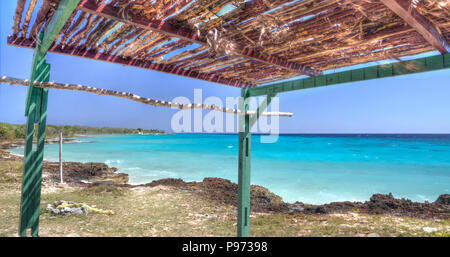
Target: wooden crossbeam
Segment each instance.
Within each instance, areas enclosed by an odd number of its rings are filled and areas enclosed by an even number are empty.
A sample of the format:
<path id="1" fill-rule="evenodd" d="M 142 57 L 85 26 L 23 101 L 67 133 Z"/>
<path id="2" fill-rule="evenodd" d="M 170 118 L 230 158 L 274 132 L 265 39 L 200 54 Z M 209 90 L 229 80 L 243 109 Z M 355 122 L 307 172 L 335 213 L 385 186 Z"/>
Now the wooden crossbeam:
<path id="1" fill-rule="evenodd" d="M 224 78 L 217 75 L 182 69 L 168 64 L 157 63 L 149 61 L 144 61 L 128 58 L 123 58 L 119 56 L 101 53 L 95 51 L 83 49 L 82 50 L 69 46 L 65 46 L 63 50 L 59 45 L 54 44 L 50 47 L 49 52 L 64 54 L 113 63 L 147 69 L 177 75 L 223 84 L 240 88 L 248 88 L 255 87 L 255 85 L 241 80 Z M 18 37 L 13 35 L 8 37 L 7 41 L 9 45 L 11 45 L 28 48 L 35 48 L 36 42 L 32 40 Z"/>
<path id="2" fill-rule="evenodd" d="M 407 23 L 412 27 L 420 34 L 436 49 L 443 54 L 449 53 L 450 47 L 447 43 L 446 40 L 435 28 L 427 19 L 414 9 L 409 0 L 381 0 L 387 7 L 403 19 Z"/>
<path id="3" fill-rule="evenodd" d="M 73 84 L 67 84 L 52 82 L 47 82 L 33 81 L 33 86 L 37 88 L 43 88 L 60 89 L 93 93 L 99 95 L 114 96 L 154 106 L 175 108 L 184 110 L 189 109 L 201 109 L 221 112 L 240 115 L 254 115 L 271 116 L 292 117 L 293 113 L 283 112 L 264 112 L 263 110 L 257 111 L 246 111 L 246 112 L 236 109 L 200 104 L 182 104 L 173 102 L 142 97 L 128 92 L 122 92 L 113 90 L 101 89 L 93 87 Z M 0 79 L 0 83 L 4 83 L 12 85 L 30 86 L 30 80 L 19 79 L 10 77 L 2 76 Z M 268 106 L 267 102 L 264 106 Z"/>
<path id="4" fill-rule="evenodd" d="M 207 41 L 204 32 L 199 33 L 188 28 L 175 25 L 168 21 L 163 21 L 155 19 L 149 21 L 146 17 L 140 16 L 132 17 L 128 19 L 121 15 L 119 8 L 110 5 L 106 3 L 98 4 L 96 0 L 83 0 L 78 7 L 81 10 L 88 13 L 104 17 L 142 28 L 158 32 L 167 35 L 191 42 L 203 45 L 207 45 Z M 313 69 L 294 62 L 291 62 L 286 59 L 271 55 L 266 54 L 258 50 L 249 47 L 245 47 L 241 49 L 235 50 L 234 54 L 270 65 L 276 66 L 287 70 L 296 72 L 300 74 L 311 76 L 320 75 L 319 71 Z"/>
<path id="5" fill-rule="evenodd" d="M 339 84 L 376 79 L 425 72 L 450 68 L 450 52 L 449 54 L 433 56 L 383 65 L 374 66 L 358 69 L 334 73 L 308 78 L 276 83 L 259 87 L 248 89 L 248 95 L 252 97 L 257 96 L 269 95 L 292 91 Z"/>

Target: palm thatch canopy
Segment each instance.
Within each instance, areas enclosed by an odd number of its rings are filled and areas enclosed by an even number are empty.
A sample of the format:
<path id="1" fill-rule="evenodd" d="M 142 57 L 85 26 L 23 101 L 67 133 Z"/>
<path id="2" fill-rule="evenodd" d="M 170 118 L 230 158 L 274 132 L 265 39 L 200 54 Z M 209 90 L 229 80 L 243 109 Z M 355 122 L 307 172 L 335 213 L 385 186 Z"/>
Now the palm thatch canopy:
<path id="1" fill-rule="evenodd" d="M 49 51 L 144 68 L 245 88 L 302 75 L 315 76 L 326 70 L 422 53 L 436 50 L 447 54 L 450 37 L 450 0 L 322 0 L 173 0 L 82 0 Z M 29 0 L 18 0 L 12 34 L 8 39 L 8 44 L 24 47 L 34 47 L 38 33 L 44 30 L 55 12 L 60 0 Z M 31 19 L 34 12 L 37 19 Z"/>

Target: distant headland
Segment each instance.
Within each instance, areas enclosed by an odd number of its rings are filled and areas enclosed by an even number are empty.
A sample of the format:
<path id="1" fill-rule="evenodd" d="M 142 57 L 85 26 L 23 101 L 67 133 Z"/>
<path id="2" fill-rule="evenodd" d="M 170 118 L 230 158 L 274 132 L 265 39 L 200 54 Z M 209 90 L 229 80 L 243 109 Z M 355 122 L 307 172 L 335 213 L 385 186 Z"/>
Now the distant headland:
<path id="1" fill-rule="evenodd" d="M 145 129 L 139 128 L 135 129 L 125 128 L 95 127 L 83 126 L 66 126 L 46 125 L 46 138 L 58 137 L 61 130 L 63 133 L 63 137 L 72 137 L 80 135 L 89 135 L 112 134 L 170 134 L 165 131 L 156 129 Z M 25 125 L 14 124 L 4 123 L 0 123 L 0 139 L 10 140 L 19 139 L 25 139 L 26 129 Z"/>

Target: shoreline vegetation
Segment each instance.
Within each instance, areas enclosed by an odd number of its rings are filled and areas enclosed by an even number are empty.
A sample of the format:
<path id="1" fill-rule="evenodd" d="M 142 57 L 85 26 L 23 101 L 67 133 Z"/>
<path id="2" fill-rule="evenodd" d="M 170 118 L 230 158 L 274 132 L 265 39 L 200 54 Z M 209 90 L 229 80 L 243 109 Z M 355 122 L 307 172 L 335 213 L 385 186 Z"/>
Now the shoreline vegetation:
<path id="1" fill-rule="evenodd" d="M 44 161 L 41 207 L 41 236 L 235 236 L 236 226 L 237 184 L 223 178 L 206 178 L 201 182 L 188 182 L 172 178 L 156 180 L 146 184 L 132 185 L 128 184 L 128 174 L 119 173 L 117 168 L 111 167 L 103 163 L 63 162 L 65 184 L 59 184 L 59 163 Z M 251 185 L 251 219 L 253 236 L 422 236 L 450 236 L 450 195 L 442 195 L 432 203 L 423 203 L 413 202 L 407 199 L 397 199 L 390 195 L 375 194 L 366 202 L 336 202 L 320 205 L 313 205 L 301 202 L 287 203 L 280 197 L 261 186 Z M 10 140 L 0 139 L 0 192 L 5 196 L 0 199 L 0 207 L 4 210 L 0 215 L 0 236 L 17 236 L 23 157 L 11 154 L 3 150 L 23 145 L 23 140 Z M 61 200 L 83 202 L 99 208 L 113 210 L 114 215 L 89 214 L 84 215 L 57 216 L 45 210 L 45 206 Z"/>
<path id="2" fill-rule="evenodd" d="M 145 129 L 139 128 L 135 129 L 123 128 L 98 127 L 80 126 L 66 126 L 46 125 L 46 140 L 52 141 L 55 138 L 59 138 L 59 132 L 62 131 L 65 138 L 69 138 L 77 136 L 82 137 L 90 135 L 111 134 L 169 134 L 165 131 L 156 129 Z M 26 125 L 22 125 L 5 123 L 0 123 L 0 140 L 10 140 L 21 139 L 25 138 L 26 132 Z"/>

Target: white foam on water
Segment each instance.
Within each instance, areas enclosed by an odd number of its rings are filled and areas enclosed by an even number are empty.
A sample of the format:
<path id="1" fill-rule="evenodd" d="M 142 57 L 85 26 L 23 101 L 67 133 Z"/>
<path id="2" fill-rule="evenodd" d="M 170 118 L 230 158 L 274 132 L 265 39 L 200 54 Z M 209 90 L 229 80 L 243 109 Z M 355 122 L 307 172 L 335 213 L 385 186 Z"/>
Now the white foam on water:
<path id="1" fill-rule="evenodd" d="M 21 154 L 7 151 L 9 152 L 7 153 L 9 153 L 14 156 L 21 157 L 23 158 L 24 156 L 24 154 Z M 42 159 L 45 161 L 54 161 L 52 159 L 44 158 Z"/>
<path id="2" fill-rule="evenodd" d="M 139 170 L 143 171 L 143 169 L 139 167 L 130 167 L 128 168 L 123 168 L 123 170 L 130 171 L 139 171 Z"/>
<path id="3" fill-rule="evenodd" d="M 72 140 L 74 141 L 67 142 L 64 144 L 69 143 L 91 143 L 96 141 L 81 140 Z"/>
<path id="4" fill-rule="evenodd" d="M 104 163 L 108 165 L 108 166 L 113 165 L 120 164 L 124 161 L 119 159 L 117 160 L 106 160 Z"/>
<path id="5" fill-rule="evenodd" d="M 125 168 L 121 169 L 122 172 L 129 173 L 130 177 L 130 179 L 129 183 L 133 185 L 149 183 L 154 180 L 157 180 L 165 178 L 177 178 L 181 177 L 175 172 L 170 171 L 166 170 L 148 170 L 138 167 L 131 167 L 129 168 Z"/>
<path id="6" fill-rule="evenodd" d="M 25 155 L 16 153 L 10 152 L 9 152 L 11 155 L 21 157 L 25 157 L 23 156 Z"/>
<path id="7" fill-rule="evenodd" d="M 430 201 L 429 198 L 426 197 L 426 196 L 419 194 L 415 194 L 415 197 L 419 199 L 421 199 L 419 200 L 423 202 L 426 201 Z"/>

